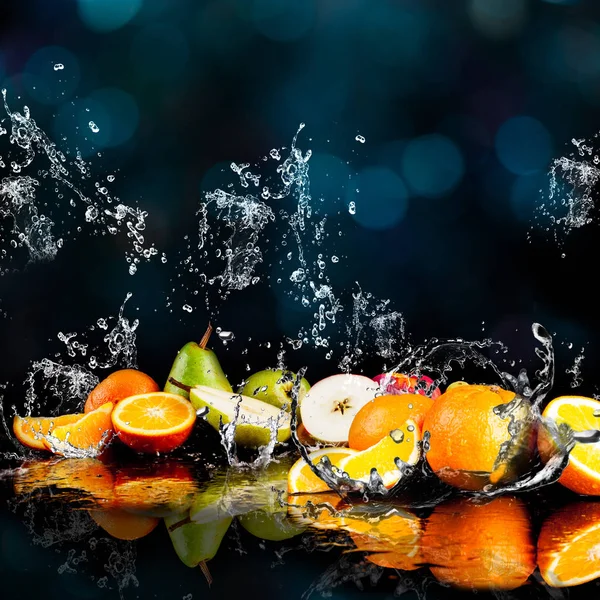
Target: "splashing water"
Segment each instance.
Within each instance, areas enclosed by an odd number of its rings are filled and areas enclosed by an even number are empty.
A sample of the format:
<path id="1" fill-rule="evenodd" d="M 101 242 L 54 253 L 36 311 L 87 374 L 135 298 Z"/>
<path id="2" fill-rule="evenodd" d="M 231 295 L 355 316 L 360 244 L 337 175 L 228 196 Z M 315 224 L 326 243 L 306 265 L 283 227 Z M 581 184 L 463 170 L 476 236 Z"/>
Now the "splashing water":
<path id="1" fill-rule="evenodd" d="M 150 260 L 157 252 L 156 248 L 144 240 L 146 212 L 123 203 L 104 186 L 96 182 L 91 190 L 87 189 L 92 181 L 91 162 L 85 162 L 77 150 L 74 158 L 62 152 L 31 117 L 28 107 L 24 107 L 22 114 L 9 108 L 6 90 L 2 89 L 4 108 L 9 120 L 10 130 L 9 143 L 16 149 L 4 159 L 0 156 L 0 169 L 9 169 L 10 173 L 0 179 L 0 225 L 4 228 L 0 237 L 0 275 L 9 271 L 9 263 L 16 262 L 15 270 L 19 268 L 18 250 L 23 249 L 27 255 L 27 262 L 52 261 L 67 238 L 75 238 L 82 230 L 81 226 L 69 227 L 67 219 L 79 202 L 84 209 L 85 221 L 92 224 L 92 234 L 115 235 L 124 230 L 130 242 L 125 254 L 130 274 L 134 274 L 141 259 Z M 54 183 L 54 201 L 50 204 L 38 198 L 38 194 L 47 191 L 43 184 L 48 181 Z M 6 119 L 0 121 L 0 137 L 9 133 L 2 125 Z M 90 121 L 90 130 L 98 131 L 97 126 Z M 33 163 L 43 160 L 47 163 L 45 167 Z M 68 206 L 64 206 L 69 196 Z"/>

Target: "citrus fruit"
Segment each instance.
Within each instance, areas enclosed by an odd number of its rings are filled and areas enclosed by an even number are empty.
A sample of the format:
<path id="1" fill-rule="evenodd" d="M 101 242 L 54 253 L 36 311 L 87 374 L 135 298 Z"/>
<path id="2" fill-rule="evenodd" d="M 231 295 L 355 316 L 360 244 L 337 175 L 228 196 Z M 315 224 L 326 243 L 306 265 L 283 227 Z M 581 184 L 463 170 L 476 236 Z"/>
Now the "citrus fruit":
<path id="1" fill-rule="evenodd" d="M 538 561 L 541 576 L 547 584 L 553 587 L 568 587 L 582 584 L 600 577 L 600 503 L 577 501 L 558 509 L 547 518 L 542 525 L 537 543 Z"/>
<path id="2" fill-rule="evenodd" d="M 154 392 L 160 390 L 159 386 L 151 377 L 140 371 L 135 369 L 123 369 L 114 372 L 101 381 L 89 394 L 84 406 L 84 412 L 86 413 L 91 411 L 106 403 L 110 402 L 114 404 L 127 397 L 140 394 Z"/>
<path id="3" fill-rule="evenodd" d="M 438 581 L 463 589 L 480 590 L 509 590 L 517 588 L 524 584 L 535 568 L 535 550 L 529 515 L 524 502 L 514 497 L 505 496 L 483 503 L 476 503 L 466 497 L 444 502 L 436 507 L 426 523 L 422 544 L 424 560 L 430 565 L 430 571 Z"/>
<path id="4" fill-rule="evenodd" d="M 439 397 L 425 416 L 423 427 L 424 437 L 429 436 L 426 447 L 426 458 L 431 468 L 444 482 L 465 490 L 482 490 L 488 485 L 504 484 L 515 480 L 529 465 L 535 445 L 535 430 L 530 403 L 513 392 L 494 386 L 468 384 L 452 387 Z"/>
<path id="5" fill-rule="evenodd" d="M 557 437 L 557 428 L 566 423 L 573 431 L 600 430 L 600 402 L 591 398 L 572 396 L 563 396 L 553 400 L 547 405 L 542 414 L 542 424 L 539 428 L 538 437 L 538 448 L 542 461 L 547 462 L 559 449 L 561 442 Z M 600 495 L 600 443 L 575 443 L 569 455 L 569 460 L 558 481 L 567 488 L 579 494 L 588 495 Z"/>
<path id="6" fill-rule="evenodd" d="M 14 490 L 17 495 L 30 494 L 36 491 L 53 488 L 52 493 L 57 494 L 56 490 L 67 491 L 70 497 L 77 494 L 90 495 L 96 504 L 111 505 L 113 501 L 113 489 L 114 479 L 111 469 L 105 464 L 94 458 L 55 458 L 51 460 L 25 462 L 14 476 Z"/>
<path id="7" fill-rule="evenodd" d="M 393 430 L 403 425 L 409 418 L 421 427 L 426 413 L 432 406 L 434 402 L 431 398 L 423 395 L 406 393 L 401 395 L 386 395 L 377 397 L 369 401 L 358 411 L 351 424 L 348 439 L 348 444 L 350 448 L 360 451 L 364 450 L 376 444 Z"/>
<path id="8" fill-rule="evenodd" d="M 297 493 L 310 493 L 327 492 L 331 491 L 327 484 L 313 472 L 309 464 L 303 458 L 299 458 L 292 466 L 288 474 L 288 493 L 292 494 Z M 332 466 L 338 466 L 341 460 L 355 453 L 353 450 L 346 448 L 325 448 L 310 453 L 309 457 L 313 464 L 318 464 L 321 459 L 325 456 L 330 459 Z"/>
<path id="9" fill-rule="evenodd" d="M 152 517 L 139 515 L 135 515 L 119 509 L 112 509 L 108 510 L 88 510 L 90 516 L 94 521 L 98 525 L 112 537 L 123 540 L 135 540 L 144 537 L 154 530 L 160 521 L 160 519 Z"/>
<path id="10" fill-rule="evenodd" d="M 317 530 L 326 529 L 339 529 L 339 517 L 336 516 L 336 512 L 343 502 L 339 495 L 328 488 L 327 492 L 292 494 L 288 495 L 287 504 L 287 511 L 288 517 L 293 524 L 304 527 L 309 526 Z"/>
<path id="11" fill-rule="evenodd" d="M 374 522 L 353 518 L 344 519 L 343 529 L 349 533 L 357 549 L 367 553 L 366 559 L 381 567 L 405 570 L 415 570 L 422 566 L 423 560 L 420 549 L 420 541 L 422 534 L 422 527 L 420 519 L 415 515 L 407 511 L 395 509 L 394 514 L 385 516 Z"/>
<path id="12" fill-rule="evenodd" d="M 130 467 L 119 468 L 115 478 L 115 502 L 118 507 L 133 513 L 156 517 L 163 517 L 189 510 L 198 491 L 198 486 L 191 471 L 187 465 L 174 461 L 156 464 L 146 465 L 140 468 Z"/>
<path id="13" fill-rule="evenodd" d="M 47 449 L 57 454 L 73 457 L 91 457 L 100 454 L 112 438 L 113 429 L 111 419 L 111 413 L 113 409 L 113 403 L 106 403 L 95 410 L 83 415 L 77 420 L 73 422 L 54 427 L 48 435 L 42 439 Z"/>
<path id="14" fill-rule="evenodd" d="M 417 463 L 420 457 L 420 449 L 419 445 L 420 437 L 419 429 L 414 421 L 408 419 L 405 423 L 390 432 L 376 444 L 367 449 L 344 458 L 339 464 L 339 468 L 344 471 L 353 479 L 369 483 L 372 470 L 376 469 L 386 488 L 392 488 L 403 476 L 396 463 L 396 458 L 408 465 L 413 465 Z"/>
<path id="15" fill-rule="evenodd" d="M 24 445 L 33 449 L 48 450 L 43 441 L 44 437 L 48 435 L 55 427 L 70 424 L 75 422 L 82 418 L 84 414 L 72 414 L 53 417 L 25 417 L 15 416 L 13 420 L 13 431 L 18 440 Z"/>
<path id="16" fill-rule="evenodd" d="M 119 439 L 131 448 L 138 452 L 154 453 L 159 452 L 170 452 L 184 443 L 191 433 L 196 419 L 196 412 L 188 400 L 179 395 L 163 392 L 154 392 L 127 397 L 118 403 L 112 414 L 113 425 Z"/>

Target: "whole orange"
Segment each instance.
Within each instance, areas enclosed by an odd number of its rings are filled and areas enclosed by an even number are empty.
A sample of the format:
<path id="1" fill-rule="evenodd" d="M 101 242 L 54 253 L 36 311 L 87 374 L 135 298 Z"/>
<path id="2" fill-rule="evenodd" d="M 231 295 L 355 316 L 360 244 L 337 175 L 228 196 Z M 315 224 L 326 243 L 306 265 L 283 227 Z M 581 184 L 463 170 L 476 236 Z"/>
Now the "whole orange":
<path id="1" fill-rule="evenodd" d="M 466 497 L 444 502 L 436 507 L 427 521 L 421 543 L 424 560 L 430 564 L 430 571 L 438 581 L 463 589 L 478 590 L 511 590 L 523 585 L 536 567 L 536 556 L 529 515 L 524 502 L 514 497 L 504 496 L 485 503 L 476 503 Z"/>
<path id="2" fill-rule="evenodd" d="M 409 419 L 413 420 L 419 428 L 422 426 L 425 415 L 435 403 L 430 397 L 419 394 L 402 394 L 400 395 L 386 395 L 377 397 L 365 404 L 357 413 L 353 420 L 349 431 L 348 442 L 349 447 L 355 450 L 362 451 L 376 444 L 393 430 L 399 428 Z"/>
<path id="3" fill-rule="evenodd" d="M 487 485 L 504 484 L 513 481 L 529 467 L 535 445 L 535 423 L 529 402 L 513 392 L 494 386 L 468 384 L 450 388 L 437 399 L 425 416 L 423 424 L 423 435 L 425 442 L 426 458 L 431 468 L 444 482 L 459 488 L 469 490 L 481 490 Z"/>
<path id="4" fill-rule="evenodd" d="M 158 391 L 161 389 L 158 385 L 151 377 L 136 369 L 123 369 L 114 372 L 109 375 L 96 386 L 89 395 L 85 403 L 84 410 L 85 413 L 89 412 L 108 402 L 115 404 L 119 401 L 130 396 Z"/>

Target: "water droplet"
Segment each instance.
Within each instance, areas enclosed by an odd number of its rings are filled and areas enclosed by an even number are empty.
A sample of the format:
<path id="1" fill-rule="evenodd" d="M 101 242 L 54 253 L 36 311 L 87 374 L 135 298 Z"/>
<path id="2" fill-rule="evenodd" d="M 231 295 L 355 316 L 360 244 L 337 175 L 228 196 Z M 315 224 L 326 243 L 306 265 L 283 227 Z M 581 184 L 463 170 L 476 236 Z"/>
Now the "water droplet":
<path id="1" fill-rule="evenodd" d="M 399 429 L 395 429 L 390 432 L 390 435 L 394 442 L 399 443 L 403 442 L 404 438 L 404 433 Z"/>
<path id="2" fill-rule="evenodd" d="M 99 128 L 95 123 L 94 121 L 90 121 L 88 125 L 90 129 L 93 133 L 98 133 L 100 129 Z"/>
<path id="3" fill-rule="evenodd" d="M 339 262 L 339 258 L 337 256 L 333 255 L 331 258 L 332 263 L 337 263 Z"/>
<path id="4" fill-rule="evenodd" d="M 64 64 L 60 63 L 57 63 L 53 65 L 54 71 L 64 70 Z"/>
<path id="5" fill-rule="evenodd" d="M 408 425 L 407 428 L 407 429 L 409 432 L 413 432 L 415 429 L 416 428 L 412 425 Z"/>
<path id="6" fill-rule="evenodd" d="M 219 338 L 224 341 L 232 341 L 235 337 L 233 332 L 229 331 L 223 331 L 218 329 L 217 332 Z"/>
<path id="7" fill-rule="evenodd" d="M 355 138 L 355 140 L 361 143 L 365 143 L 365 137 L 361 135 L 357 135 Z"/>
<path id="8" fill-rule="evenodd" d="M 189 304 L 184 304 L 182 307 L 183 310 L 189 313 L 190 313 L 194 310 L 193 309 Z"/>
<path id="9" fill-rule="evenodd" d="M 114 182 L 115 178 L 115 176 L 113 175 L 109 175 L 108 174 L 107 179 L 110 182 Z"/>
<path id="10" fill-rule="evenodd" d="M 348 207 L 348 212 L 353 215 L 356 214 L 356 206 L 354 201 L 350 201 Z"/>

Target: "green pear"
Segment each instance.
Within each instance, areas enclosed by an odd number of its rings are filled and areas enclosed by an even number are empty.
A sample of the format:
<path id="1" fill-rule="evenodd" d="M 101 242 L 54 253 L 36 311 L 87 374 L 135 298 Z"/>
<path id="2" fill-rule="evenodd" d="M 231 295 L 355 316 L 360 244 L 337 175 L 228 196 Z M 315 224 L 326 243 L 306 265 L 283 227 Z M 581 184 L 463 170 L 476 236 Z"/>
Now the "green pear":
<path id="1" fill-rule="evenodd" d="M 270 541 L 281 541 L 289 539 L 301 534 L 306 530 L 307 526 L 295 524 L 287 515 L 287 511 L 285 507 L 280 507 L 280 510 L 259 509 L 248 513 L 239 517 L 239 521 L 242 527 L 257 538 Z"/>
<path id="2" fill-rule="evenodd" d="M 210 574 L 204 563 L 216 555 L 223 539 L 232 522 L 232 518 L 228 517 L 202 524 L 190 522 L 188 512 L 164 518 L 172 542 L 177 555 L 185 565 L 191 568 L 201 566 L 210 584 Z"/>
<path id="3" fill-rule="evenodd" d="M 278 408 L 285 408 L 291 413 L 292 399 L 291 394 L 297 375 L 290 371 L 279 369 L 266 369 L 251 375 L 240 389 L 238 393 L 264 401 Z M 303 398 L 310 389 L 310 384 L 305 378 L 301 378 L 298 402 L 298 411 Z"/>
<path id="4" fill-rule="evenodd" d="M 206 385 L 213 388 L 232 392 L 232 388 L 225 375 L 215 353 L 206 347 L 207 343 L 212 331 L 210 324 L 200 343 L 189 342 L 180 349 L 174 361 L 167 381 L 164 388 L 165 392 L 175 393 L 189 399 L 189 389 L 196 385 Z"/>
<path id="5" fill-rule="evenodd" d="M 291 420 L 289 414 L 272 405 L 257 399 L 216 389 L 203 385 L 193 387 L 190 391 L 190 400 L 196 410 L 207 408 L 206 420 L 214 429 L 219 430 L 221 423 L 225 424 L 236 421 L 234 440 L 238 445 L 256 449 L 269 443 L 271 436 L 271 430 L 276 431 L 276 438 L 278 442 L 283 442 L 289 439 L 291 435 Z"/>

